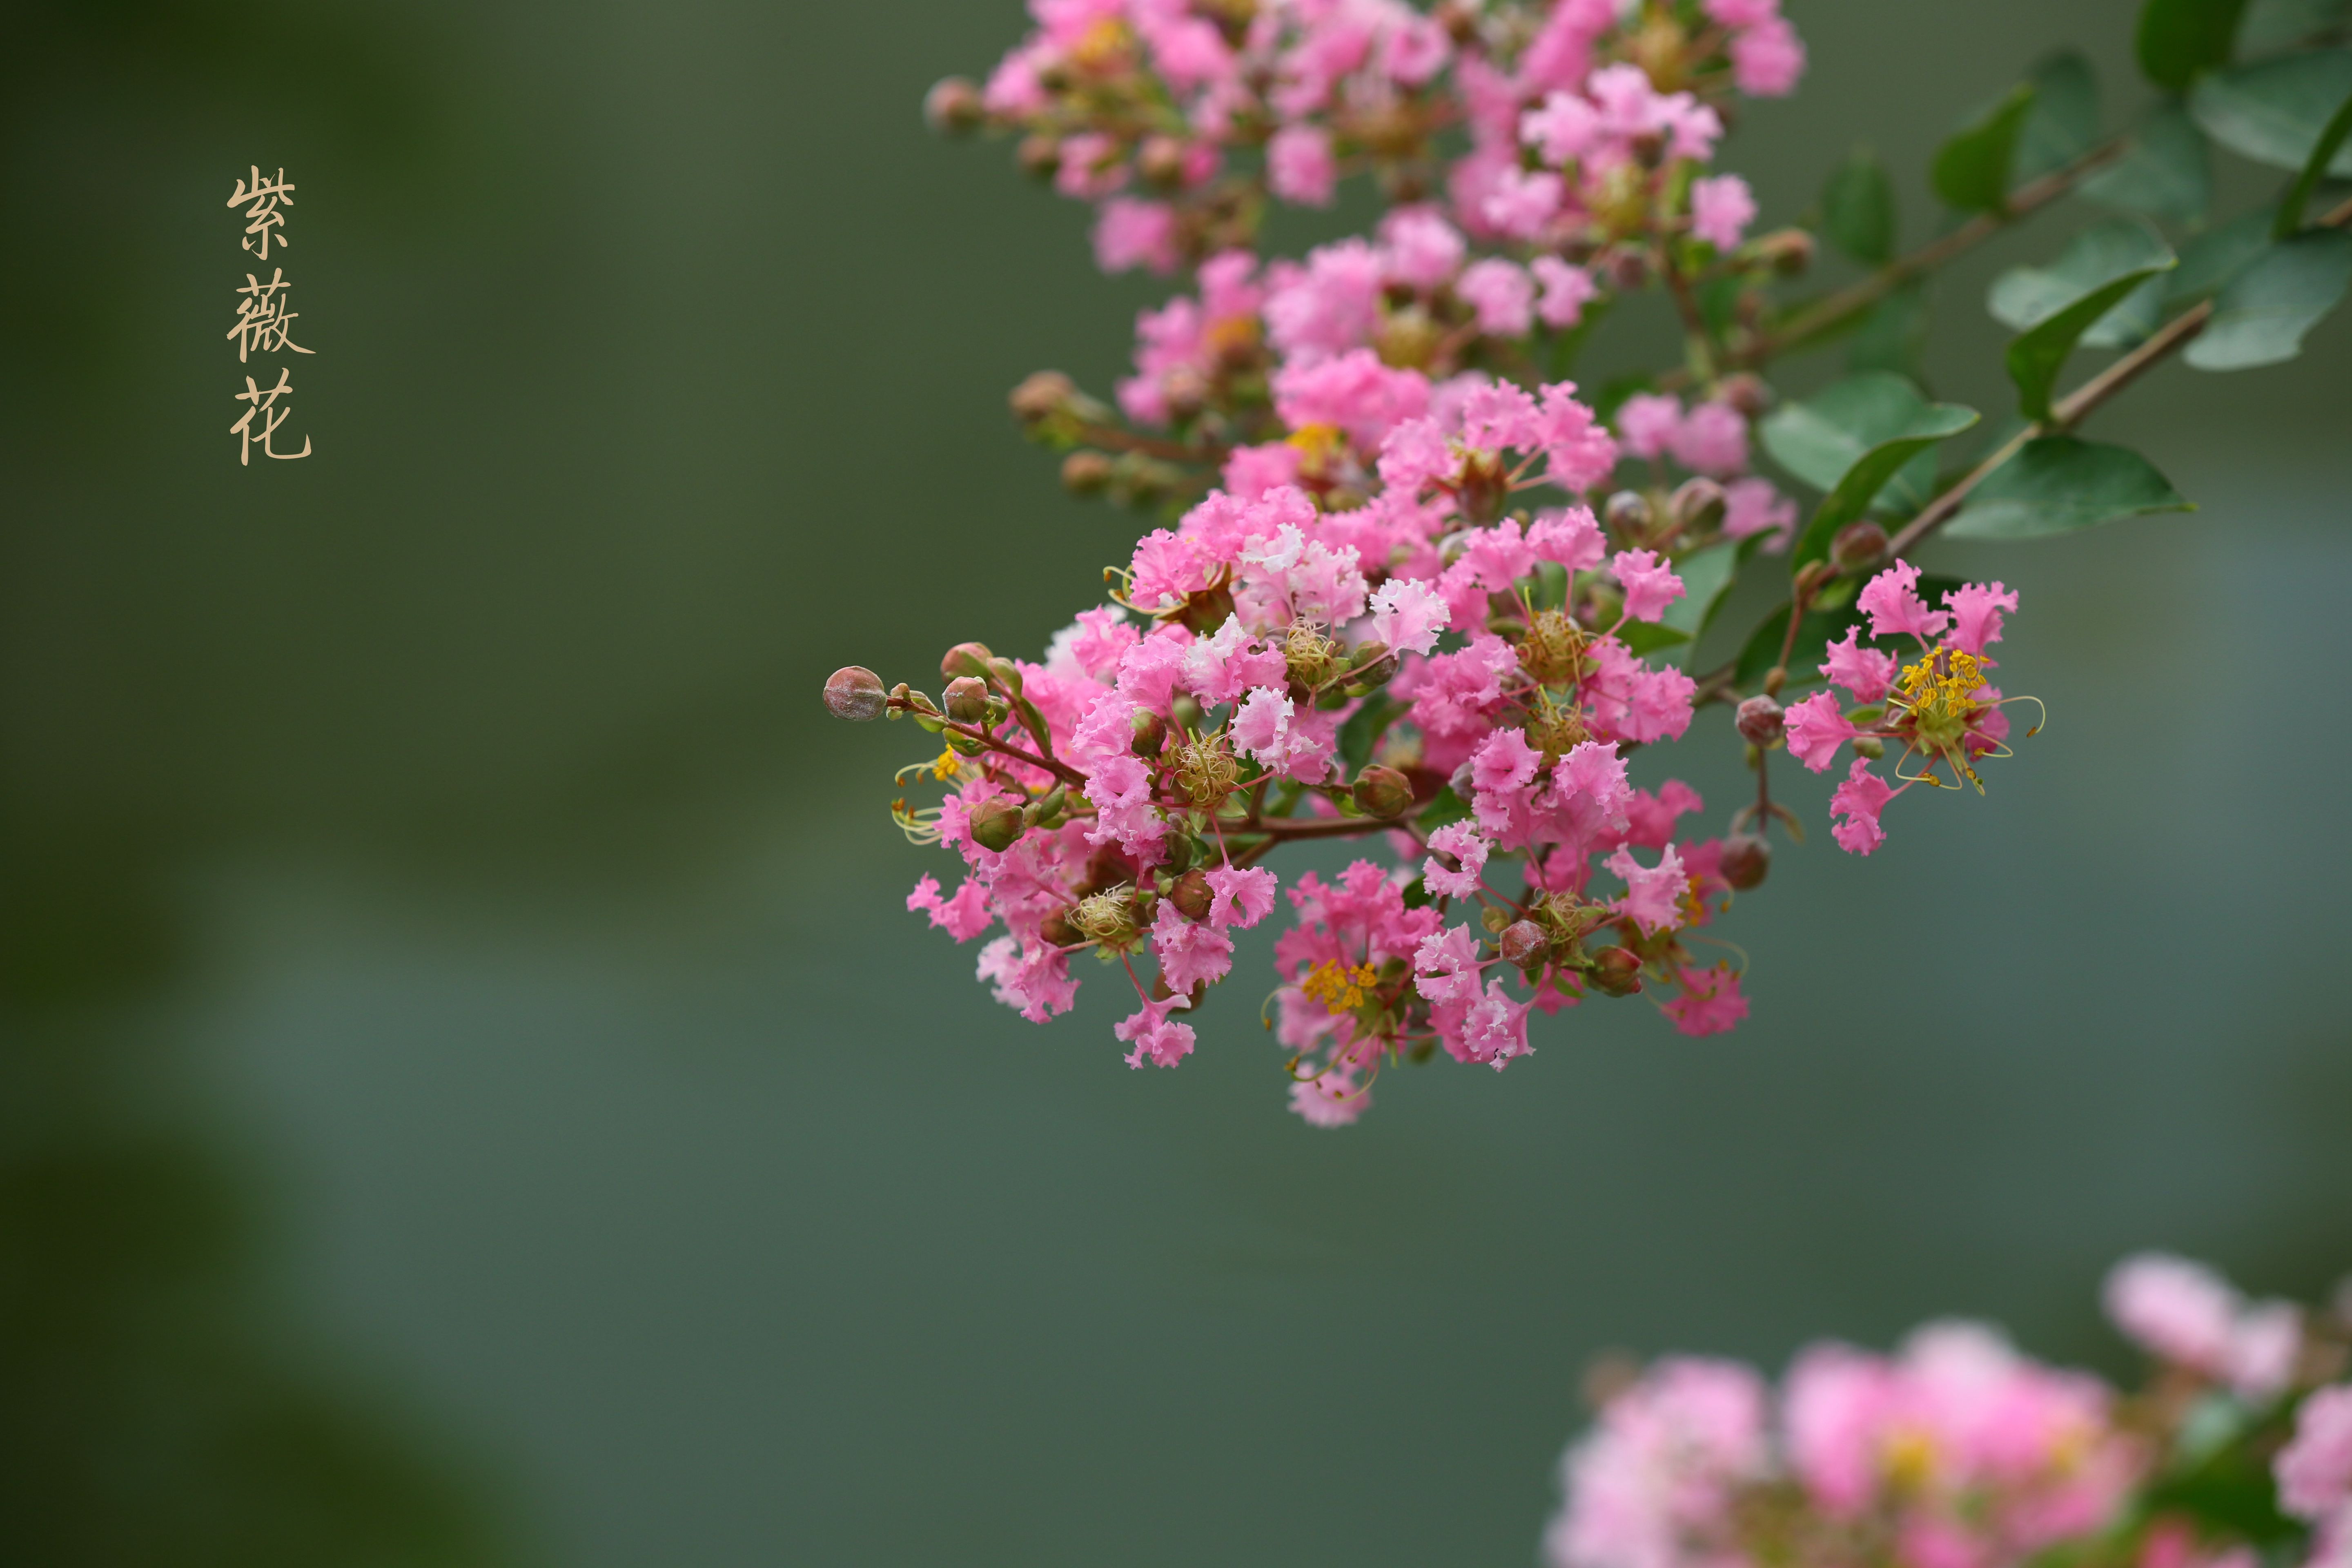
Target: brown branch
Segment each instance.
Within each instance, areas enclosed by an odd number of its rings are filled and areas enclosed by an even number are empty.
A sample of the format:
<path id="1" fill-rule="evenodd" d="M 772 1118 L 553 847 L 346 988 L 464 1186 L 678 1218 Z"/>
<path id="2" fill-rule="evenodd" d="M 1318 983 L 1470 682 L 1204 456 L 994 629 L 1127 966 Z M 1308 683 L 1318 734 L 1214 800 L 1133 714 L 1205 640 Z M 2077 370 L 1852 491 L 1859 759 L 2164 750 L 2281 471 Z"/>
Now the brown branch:
<path id="1" fill-rule="evenodd" d="M 1931 502 L 1889 541 L 1882 558 L 1891 558 L 1916 545 L 1956 515 L 1970 491 L 2032 437 L 2067 432 L 2164 359 L 2196 337 L 2211 319 L 2215 305 L 2210 298 L 2180 313 L 2131 352 L 2118 359 L 2057 404 L 2049 421 L 2027 426 Z M 2352 224 L 2352 201 L 2347 201 L 2323 216 L 2314 227 L 2339 228 Z"/>
<path id="2" fill-rule="evenodd" d="M 1040 755 L 1003 741 L 982 730 L 916 708 L 912 702 L 891 699 L 888 705 L 908 712 L 937 720 L 944 731 L 951 731 L 981 743 L 986 747 L 1030 765 L 1050 773 L 1066 784 L 1083 790 L 1088 782 L 1087 776 L 1057 759 Z"/>
<path id="3" fill-rule="evenodd" d="M 1957 258 L 2071 191 L 2080 181 L 2122 156 L 2126 144 L 2118 139 L 2089 151 L 2066 166 L 2017 188 L 1999 213 L 1980 213 L 1943 237 L 1886 265 L 1871 276 L 1818 302 L 1777 331 L 1762 335 L 1731 358 L 1739 366 L 1751 368 L 1777 355 L 1801 346 L 1875 304 L 1894 289 Z"/>
<path id="4" fill-rule="evenodd" d="M 1164 460 L 1187 463 L 1219 463 L 1229 452 L 1213 442 L 1198 447 L 1140 435 L 1111 426 L 1082 421 L 1076 426 L 1076 439 L 1087 445 L 1138 453 Z"/>

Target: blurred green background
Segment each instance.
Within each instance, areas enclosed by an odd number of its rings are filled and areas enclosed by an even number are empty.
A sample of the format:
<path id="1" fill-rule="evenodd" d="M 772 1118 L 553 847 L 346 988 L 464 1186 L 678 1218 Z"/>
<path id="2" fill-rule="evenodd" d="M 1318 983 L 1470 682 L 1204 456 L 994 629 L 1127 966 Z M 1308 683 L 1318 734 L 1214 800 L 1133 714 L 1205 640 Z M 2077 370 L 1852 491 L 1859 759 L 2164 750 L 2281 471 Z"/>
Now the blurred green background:
<path id="1" fill-rule="evenodd" d="M 20 1563 L 1527 1563 L 1595 1353 L 1689 1347 L 1778 1362 L 1816 1333 L 1884 1342 L 1931 1314 L 1989 1315 L 2047 1353 L 2128 1373 L 2094 1304 L 2108 1260 L 2153 1243 L 2215 1259 L 2257 1289 L 2315 1294 L 2352 1260 L 2352 1059 L 2344 999 L 2352 417 L 2340 318 L 2289 368 L 2224 379 L 2168 368 L 2098 423 L 2148 451 L 2204 510 L 2040 546 L 1941 546 L 1936 563 L 2019 587 L 2003 684 L 2049 700 L 2054 721 L 1977 798 L 1904 801 L 1877 858 L 1790 850 L 1725 930 L 1754 954 L 1752 1020 L 1731 1037 L 1686 1041 L 1637 1003 L 1563 1015 L 1514 1071 L 1393 1074 L 1365 1124 L 1327 1135 L 1290 1118 L 1245 978 L 1215 1002 L 1181 1072 L 1121 1067 L 1108 984 L 1042 1032 L 991 1002 L 952 945 L 899 907 L 921 868 L 883 815 L 911 731 L 829 722 L 816 689 L 845 661 L 919 681 L 954 639 L 1031 651 L 1092 596 L 1139 524 L 1065 497 L 1003 411 L 1006 387 L 1043 365 L 1107 390 L 1153 284 L 1092 272 L 1080 210 L 1022 183 L 1003 149 L 937 143 L 917 112 L 931 79 L 985 68 L 1021 26 L 1012 0 L 588 5 L 18 0 L 0 67 L 9 298 L 0 454 L 0 1555 Z M 1814 65 L 1800 98 L 1756 110 L 1729 156 L 1785 219 L 1857 137 L 1914 173 L 1952 121 L 2062 42 L 2095 55 L 2117 122 L 2136 101 L 2125 0 L 1797 0 Z M 250 163 L 289 173 L 303 463 L 237 467 L 227 322 L 245 259 L 223 197 Z M 1929 363 L 1939 394 L 1998 409 L 2002 393 L 1981 290 L 1997 267 L 2055 253 L 2061 213 L 1958 271 Z M 1670 761 L 1722 810 L 1739 788 L 1720 710 Z M 1598 369 L 1651 353 L 1633 315 L 1595 345 Z M 1346 213 L 1277 229 L 1289 247 L 1335 231 Z"/>

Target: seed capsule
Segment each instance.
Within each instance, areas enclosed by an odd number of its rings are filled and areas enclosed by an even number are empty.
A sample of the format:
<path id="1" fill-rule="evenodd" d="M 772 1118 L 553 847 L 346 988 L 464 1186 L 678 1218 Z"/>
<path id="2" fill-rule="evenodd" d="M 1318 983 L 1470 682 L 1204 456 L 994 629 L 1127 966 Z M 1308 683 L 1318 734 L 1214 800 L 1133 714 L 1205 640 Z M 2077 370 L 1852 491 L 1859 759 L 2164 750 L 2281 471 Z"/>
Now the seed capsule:
<path id="1" fill-rule="evenodd" d="M 880 717 L 887 708 L 886 689 L 877 674 L 862 667 L 849 666 L 837 670 L 828 679 L 824 690 L 824 704 L 835 717 L 855 721 L 867 721 Z"/>

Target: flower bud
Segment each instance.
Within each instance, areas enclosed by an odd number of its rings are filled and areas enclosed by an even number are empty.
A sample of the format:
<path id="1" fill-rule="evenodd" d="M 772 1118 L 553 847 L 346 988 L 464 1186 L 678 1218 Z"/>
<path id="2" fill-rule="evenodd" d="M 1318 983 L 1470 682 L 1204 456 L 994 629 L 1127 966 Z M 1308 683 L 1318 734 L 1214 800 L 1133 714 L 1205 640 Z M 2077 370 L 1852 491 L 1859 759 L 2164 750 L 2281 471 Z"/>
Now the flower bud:
<path id="1" fill-rule="evenodd" d="M 1349 664 L 1352 669 L 1360 670 L 1372 664 L 1386 658 L 1391 650 L 1385 643 L 1374 637 L 1358 645 L 1349 657 Z"/>
<path id="2" fill-rule="evenodd" d="M 1621 997 L 1636 994 L 1642 990 L 1642 961 L 1638 955 L 1620 945 L 1603 949 L 1593 956 L 1591 973 L 1593 986 L 1607 995 Z"/>
<path id="3" fill-rule="evenodd" d="M 1723 487 L 1715 480 L 1704 478 L 1694 478 L 1679 486 L 1669 500 L 1669 515 L 1677 529 L 1690 534 L 1703 533 L 1720 526 L 1727 500 Z"/>
<path id="4" fill-rule="evenodd" d="M 1761 695 L 1748 699 L 1740 703 L 1736 712 L 1735 724 L 1742 737 L 1758 746 L 1768 746 L 1782 735 L 1785 725 L 1783 707 L 1772 696 Z"/>
<path id="5" fill-rule="evenodd" d="M 1607 260 L 1608 279 L 1613 291 L 1622 294 L 1633 293 L 1642 289 L 1647 277 L 1646 259 L 1638 249 L 1624 247 L 1612 252 Z"/>
<path id="6" fill-rule="evenodd" d="M 1817 247 L 1813 236 L 1806 230 L 1792 227 L 1775 231 L 1763 236 L 1755 242 L 1758 255 L 1783 276 L 1800 275 L 1811 266 Z"/>
<path id="7" fill-rule="evenodd" d="M 1878 521 L 1865 519 L 1848 525 L 1835 535 L 1832 542 L 1831 559 L 1840 569 L 1859 570 L 1870 566 L 1883 555 L 1888 541 L 1885 529 Z"/>
<path id="8" fill-rule="evenodd" d="M 965 724 L 979 724 L 988 716 L 988 694 L 985 683 L 975 677 L 962 676 L 950 682 L 944 691 L 945 711 L 950 718 Z"/>
<path id="9" fill-rule="evenodd" d="M 967 134 L 980 128 L 985 121 L 985 111 L 980 89 L 967 79 L 950 77 L 938 81 L 926 95 L 924 106 L 925 120 L 933 132 L 951 135 Z"/>
<path id="10" fill-rule="evenodd" d="M 1160 132 L 1145 138 L 1139 148 L 1136 165 L 1146 182 L 1162 187 L 1172 187 L 1182 182 L 1186 159 L 1184 144 L 1176 138 Z"/>
<path id="11" fill-rule="evenodd" d="M 1857 755 L 1872 761 L 1881 760 L 1885 754 L 1885 745 L 1882 740 L 1874 736 L 1864 735 L 1852 737 L 1849 742 Z"/>
<path id="12" fill-rule="evenodd" d="M 1167 725 L 1160 716 L 1147 710 L 1138 710 L 1130 718 L 1131 735 L 1129 750 L 1137 757 L 1148 759 L 1157 757 L 1164 747 L 1167 734 Z"/>
<path id="13" fill-rule="evenodd" d="M 971 808 L 969 815 L 970 832 L 974 841 L 988 849 L 1000 852 L 1009 848 L 1025 831 L 1022 806 L 1006 800 L 989 800 Z"/>
<path id="14" fill-rule="evenodd" d="M 1179 691 L 1171 700 L 1171 718 L 1179 728 L 1188 732 L 1198 731 L 1204 721 L 1206 716 L 1198 700 L 1190 693 Z"/>
<path id="15" fill-rule="evenodd" d="M 1354 803 L 1369 816 L 1383 819 L 1398 816 L 1412 805 L 1413 797 L 1410 783 L 1402 773 L 1391 767 L 1375 764 L 1363 769 L 1351 786 L 1350 795 Z"/>
<path id="16" fill-rule="evenodd" d="M 1759 886 L 1766 879 L 1769 868 L 1770 853 L 1767 841 L 1756 835 L 1739 834 L 1728 837 L 1725 842 L 1719 865 L 1720 872 L 1727 883 L 1736 890 L 1746 891 Z"/>
<path id="17" fill-rule="evenodd" d="M 1065 914 L 1057 912 L 1046 917 L 1040 926 L 1039 934 L 1044 941 L 1056 947 L 1069 947 L 1086 940 Z"/>
<path id="18" fill-rule="evenodd" d="M 1647 498 L 1634 490 L 1621 490 L 1609 497 L 1604 508 L 1604 521 L 1612 532 L 1621 537 L 1637 536 L 1647 531 L 1653 521 L 1653 510 Z"/>
<path id="19" fill-rule="evenodd" d="M 1020 167 L 1032 177 L 1041 180 L 1051 179 L 1058 170 L 1061 159 L 1061 150 L 1058 141 L 1054 137 L 1040 133 L 1024 137 L 1019 144 L 1016 158 Z"/>
<path id="20" fill-rule="evenodd" d="M 1742 371 L 1723 378 L 1717 387 L 1716 397 L 1745 417 L 1752 420 L 1765 412 L 1770 405 L 1771 397 L 1769 386 L 1760 377 Z"/>
<path id="21" fill-rule="evenodd" d="M 884 686 L 877 674 L 862 667 L 849 666 L 837 670 L 827 679 L 823 695 L 826 708 L 837 718 L 857 721 L 867 721 L 881 716 L 887 705 Z"/>
<path id="22" fill-rule="evenodd" d="M 1052 827 L 1057 825 L 1066 803 L 1066 786 L 1057 784 L 1051 791 L 1023 807 L 1022 817 L 1024 826 Z"/>
<path id="23" fill-rule="evenodd" d="M 1500 945 L 1502 959 L 1515 966 L 1525 968 L 1540 958 L 1549 947 L 1548 938 L 1540 926 L 1530 921 L 1521 920 L 1511 924 L 1501 933 Z"/>
<path id="24" fill-rule="evenodd" d="M 1015 416 L 1025 425 L 1038 424 L 1066 408 L 1076 396 L 1076 386 L 1066 374 L 1056 371 L 1038 371 L 1024 378 L 1009 395 L 1009 404 Z"/>
<path id="25" fill-rule="evenodd" d="M 1089 449 L 1081 449 L 1070 453 L 1064 460 L 1060 472 L 1061 482 L 1071 494 L 1083 496 L 1099 493 L 1108 486 L 1114 475 L 1114 461 L 1108 454 Z"/>
<path id="26" fill-rule="evenodd" d="M 988 661 L 993 657 L 984 644 L 974 642 L 956 644 L 942 658 L 940 668 L 942 678 L 950 681 L 961 677 L 975 677 L 984 679 L 988 671 Z"/>
<path id="27" fill-rule="evenodd" d="M 1194 868 L 1177 878 L 1171 888 L 1168 896 L 1180 913 L 1195 921 L 1205 919 L 1213 903 L 1213 891 L 1205 873 Z"/>
<path id="28" fill-rule="evenodd" d="M 986 675 L 999 686 L 1017 697 L 1022 694 L 1023 679 L 1017 667 L 1011 661 L 1001 657 L 991 656 L 986 661 Z"/>

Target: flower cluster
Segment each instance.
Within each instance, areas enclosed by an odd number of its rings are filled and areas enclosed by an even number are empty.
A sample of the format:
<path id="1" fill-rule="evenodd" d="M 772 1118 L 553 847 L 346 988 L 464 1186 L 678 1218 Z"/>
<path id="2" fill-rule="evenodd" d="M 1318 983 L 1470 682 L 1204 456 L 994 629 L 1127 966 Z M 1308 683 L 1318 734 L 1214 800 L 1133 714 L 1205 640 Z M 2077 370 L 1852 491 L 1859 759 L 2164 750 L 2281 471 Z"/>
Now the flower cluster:
<path id="1" fill-rule="evenodd" d="M 1402 204 L 1442 195 L 1462 226 L 1480 237 L 1570 239 L 1601 246 L 1641 228 L 1664 203 L 1673 222 L 1727 251 L 1755 211 L 1737 177 L 1694 179 L 1725 129 L 1719 107 L 1732 92 L 1779 97 L 1794 89 L 1805 51 L 1773 0 L 1706 0 L 1703 5 L 1619 5 L 1612 0 L 1483 5 L 1453 0 L 1426 14 L 1397 0 L 1031 0 L 1036 30 L 1005 57 L 983 87 L 951 79 L 933 90 L 928 111 L 942 128 L 1018 132 L 1022 164 L 1067 195 L 1097 204 L 1096 255 L 1106 270 L 1142 266 L 1163 272 L 1254 238 L 1265 200 L 1325 206 L 1347 174 L 1374 172 L 1387 198 Z"/>
<path id="2" fill-rule="evenodd" d="M 1911 566 L 1841 544 L 1833 563 L 1795 552 L 1796 504 L 1752 468 L 1769 388 L 1732 362 L 1760 329 L 1766 284 L 1811 253 L 1801 231 L 1748 237 L 1756 205 L 1738 176 L 1711 171 L 1738 97 L 1790 91 L 1804 57 L 1773 0 L 1454 0 L 1427 14 L 1393 0 L 1033 0 L 1036 28 L 982 88 L 942 83 L 934 119 L 1021 132 L 1024 162 L 1098 208 L 1102 265 L 1192 268 L 1191 286 L 1139 317 L 1133 371 L 1107 405 L 1052 372 L 1024 382 L 1013 406 L 1034 437 L 1066 450 L 1064 479 L 1160 514 L 1090 606 L 1033 663 L 965 642 L 943 659 L 939 698 L 849 666 L 826 689 L 836 714 L 913 720 L 944 748 L 900 775 L 946 786 L 940 805 L 893 807 L 906 834 L 961 858 L 957 884 L 925 874 L 908 906 L 979 952 L 978 972 L 1001 1000 L 1040 1023 L 1071 1007 L 1086 954 L 1122 973 L 1137 1003 L 1115 1031 L 1129 1065 L 1173 1067 L 1198 1047 L 1197 1008 L 1233 969 L 1236 936 L 1283 910 L 1264 1020 L 1286 1050 L 1292 1110 L 1319 1127 L 1353 1121 L 1384 1065 L 1444 1057 L 1500 1070 L 1530 1052 L 1529 1015 L 1639 994 L 1688 1036 L 1720 1034 L 1746 1016 L 1745 957 L 1713 931 L 1735 897 L 1766 879 L 1770 825 L 1801 830 L 1768 785 L 1774 752 L 1820 770 L 1847 744 L 1858 754 L 1832 800 L 1838 844 L 1868 854 L 1895 793 L 1977 778 L 2008 731 L 1986 652 L 2018 598 L 1999 584 L 1958 585 L 1928 608 Z M 1554 369 L 1616 297 L 1658 285 L 1686 324 L 1685 368 L 1597 406 Z M 1763 550 L 1800 562 L 1779 662 L 1706 669 L 1694 652 L 1739 563 Z M 1736 724 L 1757 795 L 1711 832 L 1696 789 L 1633 763 L 1747 688 Z M 1265 198 L 1318 204 L 1353 169 L 1375 171 L 1388 206 L 1371 230 L 1285 259 L 1252 248 Z M 1830 614 L 1855 624 L 1819 667 L 1855 706 L 1820 692 L 1782 709 L 1799 630 Z M 1374 852 L 1283 886 L 1269 860 L 1287 843 L 1361 838 Z M 1890 783 L 1868 765 L 1900 740 Z"/>
<path id="3" fill-rule="evenodd" d="M 1546 1531 L 1545 1556 L 1557 1568 L 1717 1568 L 1779 1562 L 1907 1568 L 2011 1568 L 2062 1548 L 2066 1561 L 2103 1568 L 2255 1568 L 2258 1547 L 2284 1543 L 2243 1534 L 2268 1509 L 2223 1501 L 2200 1514 L 2198 1489 L 2167 1486 L 2188 1465 L 2222 1465 L 2231 1446 L 2265 1455 L 2294 1395 L 2342 1373 L 2352 1323 L 2275 1302 L 2248 1310 L 2217 1276 L 2174 1258 L 2128 1259 L 2111 1278 L 2107 1298 L 2117 1324 L 2162 1357 L 2167 1375 L 2144 1394 L 2123 1396 L 2092 1375 L 2036 1363 L 1983 1325 L 1945 1321 L 1917 1330 L 1893 1356 L 1829 1342 L 1800 1352 L 1777 1390 L 1738 1363 L 1676 1357 L 1616 1381 L 1592 1428 L 1561 1461 L 1565 1505 Z M 2274 1468 L 2279 1508 L 2313 1526 L 2309 1568 L 2338 1568 L 2352 1533 L 2352 1385 L 2309 1392 Z M 2252 1338 L 2263 1342 L 2248 1363 L 2226 1348 Z"/>

